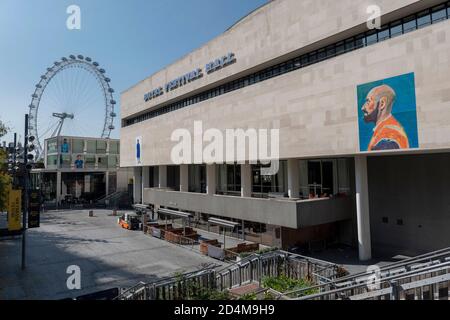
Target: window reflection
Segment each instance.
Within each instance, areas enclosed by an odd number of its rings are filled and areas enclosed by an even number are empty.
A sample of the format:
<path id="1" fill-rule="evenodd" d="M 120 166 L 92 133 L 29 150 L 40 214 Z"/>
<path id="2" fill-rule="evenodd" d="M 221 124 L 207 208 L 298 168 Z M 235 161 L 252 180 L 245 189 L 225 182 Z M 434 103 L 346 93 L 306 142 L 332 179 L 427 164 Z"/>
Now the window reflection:
<path id="1" fill-rule="evenodd" d="M 350 179 L 350 159 L 319 159 L 317 160 L 303 160 L 299 161 L 300 171 L 300 188 L 301 198 L 305 199 L 324 198 L 334 196 L 347 196 L 351 194 Z"/>

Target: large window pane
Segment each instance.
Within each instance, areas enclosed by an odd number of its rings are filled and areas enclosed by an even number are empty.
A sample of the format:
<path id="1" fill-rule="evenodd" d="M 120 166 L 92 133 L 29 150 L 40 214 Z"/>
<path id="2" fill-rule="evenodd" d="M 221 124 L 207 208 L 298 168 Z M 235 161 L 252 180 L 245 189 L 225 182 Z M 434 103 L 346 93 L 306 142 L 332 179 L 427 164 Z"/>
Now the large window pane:
<path id="1" fill-rule="evenodd" d="M 73 139 L 72 142 L 72 153 L 83 153 L 84 151 L 84 140 L 78 139 Z"/>
<path id="2" fill-rule="evenodd" d="M 327 57 L 331 57 L 335 56 L 336 52 L 336 49 L 334 45 L 333 45 L 326 47 L 326 53 Z"/>
<path id="3" fill-rule="evenodd" d="M 206 166 L 204 165 L 189 165 L 189 192 L 204 193 L 206 193 Z"/>
<path id="4" fill-rule="evenodd" d="M 354 50 L 355 46 L 355 42 L 353 38 L 346 40 L 345 43 L 345 49 L 347 52 L 353 50 Z"/>
<path id="5" fill-rule="evenodd" d="M 89 155 L 85 156 L 85 167 L 88 168 L 94 168 L 95 166 L 95 156 L 93 155 Z"/>
<path id="6" fill-rule="evenodd" d="M 378 33 L 378 41 L 382 41 L 388 39 L 389 39 L 390 35 L 390 29 L 387 27 L 385 27 L 381 29 Z"/>
<path id="7" fill-rule="evenodd" d="M 325 59 L 326 57 L 326 53 L 325 49 L 320 49 L 318 52 L 318 60 L 320 61 Z"/>
<path id="8" fill-rule="evenodd" d="M 391 29 L 390 31 L 391 37 L 395 37 L 401 35 L 403 32 L 403 25 L 401 21 L 398 21 L 391 24 Z"/>
<path id="9" fill-rule="evenodd" d="M 411 16 L 409 17 L 404 19 L 403 23 L 403 27 L 404 33 L 410 32 L 416 29 L 417 29 L 417 22 L 415 16 Z"/>
<path id="10" fill-rule="evenodd" d="M 445 4 L 444 4 L 433 9 L 432 16 L 432 22 L 434 23 L 443 20 L 445 20 L 447 17 L 446 7 Z"/>
<path id="11" fill-rule="evenodd" d="M 110 141 L 109 144 L 110 142 L 109 149 L 109 153 L 112 154 L 118 154 L 119 152 L 119 142 L 117 141 Z"/>
<path id="12" fill-rule="evenodd" d="M 58 149 L 57 151 L 57 139 L 52 139 L 54 140 L 48 140 L 47 143 L 47 152 L 50 153 L 57 153 Z"/>
<path id="13" fill-rule="evenodd" d="M 357 48 L 361 48 L 365 46 L 366 46 L 366 39 L 364 35 L 360 35 L 360 36 L 355 37 L 355 47 Z"/>
<path id="14" fill-rule="evenodd" d="M 87 153 L 90 153 L 95 154 L 96 152 L 96 141 L 94 140 L 88 140 L 87 143 Z"/>
<path id="15" fill-rule="evenodd" d="M 115 155 L 109 155 L 108 158 L 108 167 L 111 168 L 116 168 L 118 163 L 117 158 L 117 156 Z"/>
<path id="16" fill-rule="evenodd" d="M 338 44 L 337 42 L 336 49 L 336 55 L 339 55 L 344 53 L 345 51 L 345 43 L 343 42 L 339 42 Z"/>
<path id="17" fill-rule="evenodd" d="M 367 41 L 367 45 L 371 45 L 377 42 L 378 40 L 378 34 L 376 30 L 372 30 L 372 31 L 367 32 L 366 37 Z"/>
<path id="18" fill-rule="evenodd" d="M 421 28 L 427 26 L 431 24 L 431 15 L 429 9 L 418 14 L 417 22 L 418 28 Z"/>
<path id="19" fill-rule="evenodd" d="M 103 140 L 98 140 L 100 141 L 97 141 L 96 153 L 101 154 L 107 153 L 106 152 L 107 142 Z"/>

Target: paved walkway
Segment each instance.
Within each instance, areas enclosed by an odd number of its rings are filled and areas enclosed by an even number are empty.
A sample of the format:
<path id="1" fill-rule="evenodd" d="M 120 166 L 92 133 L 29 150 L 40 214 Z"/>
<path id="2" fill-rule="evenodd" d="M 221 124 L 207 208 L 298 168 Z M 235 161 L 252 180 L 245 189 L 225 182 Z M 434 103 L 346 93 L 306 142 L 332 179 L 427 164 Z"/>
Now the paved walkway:
<path id="1" fill-rule="evenodd" d="M 27 230 L 27 268 L 24 272 L 20 270 L 21 238 L 0 240 L 0 299 L 58 299 L 77 296 L 115 287 L 129 287 L 141 281 L 152 281 L 181 272 L 193 271 L 201 268 L 206 264 L 226 265 L 221 262 L 188 250 L 168 242 L 147 236 L 139 231 L 130 231 L 120 228 L 117 223 L 117 217 L 110 216 L 110 211 L 102 210 L 94 210 L 96 216 L 89 218 L 86 209 L 62 212 L 48 212 L 42 215 L 40 228 Z M 67 289 L 66 282 L 69 275 L 66 271 L 70 265 L 78 265 L 81 270 L 81 290 L 72 291 Z"/>

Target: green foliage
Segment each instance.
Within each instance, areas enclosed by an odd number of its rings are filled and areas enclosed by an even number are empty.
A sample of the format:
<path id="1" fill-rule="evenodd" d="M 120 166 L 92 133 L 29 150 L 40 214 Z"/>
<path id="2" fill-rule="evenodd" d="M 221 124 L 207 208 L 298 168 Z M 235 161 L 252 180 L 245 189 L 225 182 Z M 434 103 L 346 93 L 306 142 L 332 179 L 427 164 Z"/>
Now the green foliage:
<path id="1" fill-rule="evenodd" d="M 2 137 L 7 134 L 9 130 L 10 130 L 8 126 L 6 125 L 0 120 L 0 137 Z"/>
<path id="2" fill-rule="evenodd" d="M 253 254 L 258 254 L 260 255 L 271 252 L 278 250 L 279 249 L 274 247 L 271 247 L 267 248 L 261 249 L 255 252 L 244 252 L 239 254 L 239 257 L 243 259 Z"/>
<path id="3" fill-rule="evenodd" d="M 240 299 L 238 300 L 257 300 L 257 296 L 256 293 L 250 293 L 246 294 L 244 294 L 238 298 Z"/>
<path id="4" fill-rule="evenodd" d="M 9 188 L 11 181 L 11 180 L 10 176 L 2 172 L 0 172 L 0 211 L 5 211 L 7 202 Z"/>
<path id="5" fill-rule="evenodd" d="M 197 282 L 190 279 L 185 279 L 183 274 L 177 273 L 175 275 L 177 283 L 176 287 L 184 288 L 180 291 L 181 295 L 176 298 L 179 300 L 231 300 L 231 297 L 228 291 L 220 291 L 216 289 L 212 288 L 208 288 L 204 287 Z"/>
<path id="6" fill-rule="evenodd" d="M 313 283 L 307 280 L 303 279 L 296 279 L 290 278 L 284 275 L 281 275 L 277 277 L 267 277 L 263 278 L 262 282 L 262 286 L 266 288 L 270 288 L 279 292 L 284 293 L 290 291 L 306 288 L 313 286 Z M 316 293 L 314 289 L 311 290 L 308 290 L 303 293 L 305 295 Z"/>
<path id="7" fill-rule="evenodd" d="M 9 189 L 11 181 L 11 177 L 7 174 L 7 153 L 2 150 L 0 150 L 0 211 L 4 211 L 6 209 L 6 205 L 8 194 Z M 0 137 L 7 133 L 6 132 L 6 128 L 0 120 Z"/>

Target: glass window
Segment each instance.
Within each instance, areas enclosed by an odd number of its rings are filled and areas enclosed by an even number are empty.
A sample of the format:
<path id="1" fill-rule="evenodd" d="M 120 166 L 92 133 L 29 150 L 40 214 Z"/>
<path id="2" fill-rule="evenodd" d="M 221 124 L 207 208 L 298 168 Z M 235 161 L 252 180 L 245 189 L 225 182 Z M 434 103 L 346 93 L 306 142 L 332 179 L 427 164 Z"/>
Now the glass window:
<path id="1" fill-rule="evenodd" d="M 84 167 L 84 156 L 80 154 L 76 155 L 75 154 L 72 158 L 74 168 L 77 169 L 83 169 Z"/>
<path id="2" fill-rule="evenodd" d="M 375 43 L 377 43 L 378 39 L 378 34 L 377 30 L 372 30 L 368 32 L 367 31 L 366 37 L 367 41 L 367 45 L 371 45 Z"/>
<path id="3" fill-rule="evenodd" d="M 84 140 L 78 139 L 73 139 L 72 142 L 72 153 L 83 153 L 84 151 Z"/>
<path id="4" fill-rule="evenodd" d="M 237 164 L 232 165 L 218 165 L 216 170 L 217 184 L 217 191 L 219 194 L 240 196 L 241 192 L 241 166 Z"/>
<path id="5" fill-rule="evenodd" d="M 317 52 L 315 51 L 309 54 L 309 64 L 312 64 L 317 62 Z"/>
<path id="6" fill-rule="evenodd" d="M 403 25 L 401 21 L 397 21 L 393 23 L 392 22 L 390 29 L 390 31 L 391 37 L 395 37 L 401 35 L 403 32 Z"/>
<path id="7" fill-rule="evenodd" d="M 279 169 L 277 174 L 270 176 L 261 174 L 261 168 L 268 167 L 270 165 L 252 165 L 252 172 L 253 180 L 252 189 L 255 197 L 263 197 L 265 198 L 269 196 L 269 193 L 277 193 L 286 195 L 287 185 L 287 161 L 280 161 L 279 165 Z"/>
<path id="8" fill-rule="evenodd" d="M 106 156 L 99 156 L 98 159 L 98 168 L 107 168 L 108 164 L 108 157 Z"/>
<path id="9" fill-rule="evenodd" d="M 337 195 L 343 195 L 347 196 L 351 195 L 350 173 L 350 159 L 338 159 L 337 162 L 338 182 L 338 186 Z"/>
<path id="10" fill-rule="evenodd" d="M 56 168 L 58 164 L 57 161 L 58 163 L 57 159 L 58 161 L 58 156 L 56 155 L 50 155 L 52 156 L 47 156 L 47 167 L 50 168 Z"/>
<path id="11" fill-rule="evenodd" d="M 89 153 L 94 154 L 96 151 L 96 141 L 94 140 L 88 140 L 87 143 L 87 153 Z"/>
<path id="12" fill-rule="evenodd" d="M 96 153 L 97 153 L 101 154 L 106 153 L 107 142 L 104 140 L 98 140 L 97 142 Z"/>
<path id="13" fill-rule="evenodd" d="M 427 26 L 431 24 L 431 15 L 429 9 L 418 14 L 417 22 L 418 28 L 421 28 Z"/>
<path id="14" fill-rule="evenodd" d="M 437 7 L 432 10 L 432 22 L 434 23 L 443 20 L 445 20 L 447 17 L 446 7 L 445 4 Z"/>
<path id="15" fill-rule="evenodd" d="M 324 60 L 326 57 L 326 50 L 324 49 L 320 49 L 318 52 L 318 61 Z"/>
<path id="16" fill-rule="evenodd" d="M 109 149 L 109 153 L 112 154 L 119 154 L 119 142 L 117 141 L 110 141 L 109 144 L 110 142 Z"/>
<path id="17" fill-rule="evenodd" d="M 360 35 L 356 37 L 355 38 L 355 44 L 356 48 L 361 48 L 365 46 L 366 46 L 366 39 L 364 35 Z"/>
<path id="18" fill-rule="evenodd" d="M 447 5 L 447 17 L 450 17 L 450 2 L 448 2 Z"/>
<path id="19" fill-rule="evenodd" d="M 322 160 L 303 160 L 299 162 L 300 168 L 300 182 L 301 198 L 311 198 L 309 199 L 328 197 L 334 195 L 350 195 L 351 191 L 350 182 L 350 159 L 324 159 Z"/>
<path id="20" fill-rule="evenodd" d="M 116 168 L 118 163 L 117 158 L 117 156 L 115 155 L 109 155 L 108 158 L 108 168 Z"/>
<path id="21" fill-rule="evenodd" d="M 345 43 L 345 48 L 346 52 L 353 50 L 354 50 L 355 46 L 355 42 L 353 38 L 346 40 Z"/>
<path id="22" fill-rule="evenodd" d="M 70 140 L 66 138 L 63 138 L 61 142 L 60 152 L 63 153 L 70 153 Z"/>
<path id="23" fill-rule="evenodd" d="M 62 168 L 70 168 L 71 166 L 71 156 L 67 154 L 62 154 L 60 157 L 60 163 Z"/>
<path id="24" fill-rule="evenodd" d="M 415 18 L 415 16 L 411 16 L 406 18 L 403 20 L 403 27 L 404 33 L 410 32 L 416 29 L 417 29 L 417 22 Z"/>
<path id="25" fill-rule="evenodd" d="M 386 27 L 382 27 L 382 29 L 378 31 L 378 41 L 382 41 L 390 38 L 390 31 L 389 27 L 385 26 Z"/>
<path id="26" fill-rule="evenodd" d="M 179 191 L 180 189 L 180 167 L 178 166 L 167 166 L 167 187 L 168 187 L 176 191 Z"/>
<path id="27" fill-rule="evenodd" d="M 343 42 L 339 42 L 338 44 L 337 42 L 336 49 L 336 55 L 339 55 L 344 53 L 345 51 L 345 43 Z"/>
<path id="28" fill-rule="evenodd" d="M 308 55 L 303 55 L 301 58 L 301 65 L 303 66 L 308 65 L 309 62 Z"/>
<path id="29" fill-rule="evenodd" d="M 95 166 L 95 156 L 93 155 L 86 155 L 85 158 L 85 167 L 92 168 L 96 167 Z"/>
<path id="30" fill-rule="evenodd" d="M 204 193 L 206 193 L 206 165 L 189 165 L 189 192 Z"/>
<path id="31" fill-rule="evenodd" d="M 47 143 L 47 152 L 50 153 L 57 153 L 57 140 L 55 139 L 51 140 L 48 140 Z"/>
<path id="32" fill-rule="evenodd" d="M 149 168 L 149 187 L 152 188 L 158 188 L 159 186 L 159 167 L 154 166 Z"/>
<path id="33" fill-rule="evenodd" d="M 328 46 L 326 50 L 326 53 L 327 57 L 331 57 L 335 56 L 336 52 L 336 49 L 334 45 L 330 45 L 332 46 Z"/>

